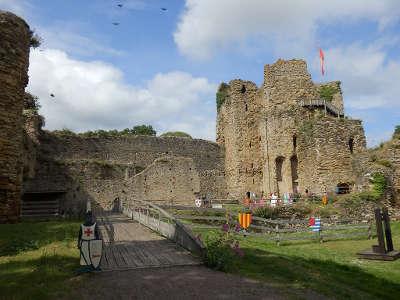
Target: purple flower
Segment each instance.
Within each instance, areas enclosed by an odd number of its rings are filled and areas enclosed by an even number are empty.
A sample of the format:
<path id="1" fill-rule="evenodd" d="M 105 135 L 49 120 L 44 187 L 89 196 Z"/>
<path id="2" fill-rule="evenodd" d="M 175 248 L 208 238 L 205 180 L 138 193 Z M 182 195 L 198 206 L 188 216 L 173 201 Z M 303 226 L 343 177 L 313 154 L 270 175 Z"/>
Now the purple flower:
<path id="1" fill-rule="evenodd" d="M 235 229 L 236 232 L 238 232 L 242 229 L 241 228 L 240 224 L 236 224 Z"/>
<path id="2" fill-rule="evenodd" d="M 224 232 L 228 232 L 229 230 L 229 226 L 226 222 L 224 225 L 223 223 L 222 229 Z"/>

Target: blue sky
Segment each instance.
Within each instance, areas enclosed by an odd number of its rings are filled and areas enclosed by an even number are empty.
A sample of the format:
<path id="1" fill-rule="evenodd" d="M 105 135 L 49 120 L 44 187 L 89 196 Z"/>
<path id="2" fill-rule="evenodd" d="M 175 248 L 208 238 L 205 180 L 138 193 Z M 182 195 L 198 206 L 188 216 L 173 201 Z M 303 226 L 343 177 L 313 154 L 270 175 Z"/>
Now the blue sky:
<path id="1" fill-rule="evenodd" d="M 391 136 L 395 125 L 400 124 L 400 86 L 397 81 L 400 76 L 400 6 L 396 0 L 317 1 L 313 0 L 247 0 L 194 0 L 178 1 L 156 0 L 93 0 L 89 1 L 67 0 L 0 0 L 0 9 L 10 10 L 25 18 L 30 25 L 43 39 L 42 47 L 31 52 L 30 79 L 28 90 L 39 96 L 42 104 L 41 112 L 46 118 L 46 128 L 51 129 L 69 128 L 77 131 L 131 127 L 143 123 L 152 124 L 159 133 L 169 130 L 184 130 L 198 138 L 215 139 L 215 92 L 219 82 L 239 78 L 253 81 L 260 85 L 263 79 L 263 65 L 273 63 L 279 58 L 301 58 L 307 61 L 309 70 L 315 82 L 341 80 L 347 115 L 363 119 L 369 145 L 375 145 Z M 325 50 L 327 73 L 324 77 L 319 74 L 318 46 Z M 51 99 L 50 93 L 54 93 L 56 97 Z"/>

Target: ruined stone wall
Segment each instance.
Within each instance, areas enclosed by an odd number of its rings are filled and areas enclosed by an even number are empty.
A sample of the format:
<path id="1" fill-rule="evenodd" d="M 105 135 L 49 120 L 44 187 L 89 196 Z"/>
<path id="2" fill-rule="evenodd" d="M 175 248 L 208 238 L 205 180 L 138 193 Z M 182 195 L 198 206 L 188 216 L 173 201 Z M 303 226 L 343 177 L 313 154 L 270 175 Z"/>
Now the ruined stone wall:
<path id="1" fill-rule="evenodd" d="M 23 126 L 23 119 L 22 115 L 24 94 L 24 90 L 28 82 L 28 78 L 29 52 L 31 33 L 27 24 L 21 19 L 11 13 L 0 11 L 0 129 L 0 222 L 13 222 L 19 219 L 22 176 L 22 172 Z"/>
<path id="2" fill-rule="evenodd" d="M 163 138 L 147 136 L 108 137 L 81 137 L 76 135 L 66 136 L 58 136 L 48 133 L 41 136 L 41 150 L 57 160 L 74 159 L 91 159 L 108 161 L 112 163 L 127 163 L 144 168 L 150 164 L 157 158 L 167 155 L 172 155 L 188 157 L 193 157 L 197 170 L 212 170 L 214 169 L 223 170 L 223 153 L 218 145 L 212 142 L 198 139 L 193 139 L 174 137 L 163 137 Z"/>
<path id="3" fill-rule="evenodd" d="M 279 60 L 274 64 L 264 66 L 264 82 L 261 88 L 257 89 L 254 84 L 239 80 L 235 80 L 224 86 L 227 97 L 219 109 L 217 121 L 217 141 L 225 150 L 225 168 L 227 188 L 230 193 L 234 193 L 236 197 L 241 196 L 248 190 L 258 194 L 276 192 L 281 196 L 285 193 L 303 193 L 307 190 L 311 193 L 320 194 L 326 191 L 334 191 L 337 183 L 347 183 L 355 185 L 356 181 L 353 165 L 353 156 L 365 150 L 365 138 L 363 129 L 360 121 L 334 117 L 324 111 L 324 107 L 304 107 L 300 105 L 302 100 L 319 100 L 321 86 L 333 87 L 338 91 L 333 94 L 332 104 L 343 111 L 343 100 L 340 88 L 340 81 L 314 85 L 304 60 Z"/>
<path id="4" fill-rule="evenodd" d="M 295 160 L 299 161 L 296 151 L 298 146 L 294 147 L 294 139 L 296 139 L 296 144 L 298 144 L 298 129 L 304 117 L 308 117 L 310 113 L 304 108 L 299 106 L 299 100 L 318 99 L 318 92 L 309 75 L 305 61 L 301 60 L 279 60 L 274 64 L 265 66 L 264 71 L 264 75 L 263 94 L 266 113 L 266 120 L 264 124 L 266 135 L 266 139 L 264 143 L 264 190 L 269 193 L 276 192 L 281 195 L 286 192 L 292 193 L 298 190 L 299 172 L 296 177 L 292 172 L 295 164 Z"/>
<path id="5" fill-rule="evenodd" d="M 255 192 L 260 195 L 260 189 L 262 178 L 262 161 L 260 124 L 262 112 L 261 100 L 257 86 L 253 82 L 238 80 L 232 80 L 229 84 L 227 91 L 227 96 L 225 101 L 219 110 L 217 120 L 217 141 L 225 150 L 225 169 L 228 198 L 237 199 L 243 198 L 247 191 Z"/>
<path id="6" fill-rule="evenodd" d="M 125 203 L 130 196 L 132 200 L 138 195 L 149 200 L 162 200 L 189 205 L 194 205 L 194 194 L 208 195 L 212 198 L 223 198 L 226 194 L 226 187 L 224 179 L 223 158 L 220 147 L 214 143 L 206 141 L 183 138 L 160 138 L 144 136 L 137 136 L 114 138 L 88 138 L 76 136 L 57 136 L 48 132 L 44 132 L 39 139 L 38 163 L 36 164 L 34 178 L 26 180 L 23 187 L 26 193 L 40 192 L 45 193 L 59 190 L 65 193 L 62 206 L 66 210 L 71 209 L 71 205 L 75 207 L 81 207 L 88 199 L 106 209 L 114 206 L 113 202 L 116 198 Z M 141 181 L 144 175 L 149 177 L 145 185 Z M 166 157 L 171 157 L 166 164 L 162 163 Z M 171 170 L 165 170 L 164 166 L 170 166 Z M 80 189 L 79 193 L 75 192 L 76 187 Z"/>
<path id="7" fill-rule="evenodd" d="M 193 206 L 195 197 L 200 194 L 200 178 L 192 158 L 177 157 L 169 156 L 165 156 L 157 159 L 142 172 L 133 177 L 126 185 L 134 187 L 128 195 L 128 203 L 137 199 L 155 202 L 160 204 L 175 205 L 186 205 Z"/>
<path id="8" fill-rule="evenodd" d="M 321 116 L 303 122 L 299 129 L 298 137 L 299 139 L 298 151 L 299 169 L 299 183 L 300 191 L 304 192 L 306 188 L 311 193 L 319 195 L 325 192 L 334 192 L 336 187 L 340 183 L 349 184 L 353 191 L 357 182 L 357 176 L 354 165 L 354 158 L 366 149 L 366 143 L 364 131 L 360 120 L 352 120 L 327 116 Z"/>

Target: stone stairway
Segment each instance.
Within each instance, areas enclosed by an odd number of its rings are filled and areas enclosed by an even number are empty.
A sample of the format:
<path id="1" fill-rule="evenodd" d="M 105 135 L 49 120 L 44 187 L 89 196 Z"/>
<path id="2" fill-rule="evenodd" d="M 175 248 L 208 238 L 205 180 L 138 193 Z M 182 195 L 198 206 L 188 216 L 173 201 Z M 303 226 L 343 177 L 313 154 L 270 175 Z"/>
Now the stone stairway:
<path id="1" fill-rule="evenodd" d="M 42 200 L 23 200 L 21 208 L 21 218 L 28 219 L 50 219 L 59 216 L 59 201 L 55 199 L 44 199 Z"/>

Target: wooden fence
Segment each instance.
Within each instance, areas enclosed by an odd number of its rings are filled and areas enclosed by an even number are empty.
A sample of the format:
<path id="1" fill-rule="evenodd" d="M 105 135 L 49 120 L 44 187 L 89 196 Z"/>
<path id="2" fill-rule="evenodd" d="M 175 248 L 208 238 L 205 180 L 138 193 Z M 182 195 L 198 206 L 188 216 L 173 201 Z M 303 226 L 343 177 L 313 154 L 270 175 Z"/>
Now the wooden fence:
<path id="1" fill-rule="evenodd" d="M 274 241 L 279 245 L 284 241 L 309 240 L 317 241 L 321 243 L 328 240 L 341 239 L 367 238 L 370 239 L 373 237 L 373 224 L 369 221 L 365 221 L 352 223 L 354 220 L 345 220 L 333 221 L 326 219 L 321 219 L 321 226 L 319 231 L 312 231 L 308 224 L 308 220 L 289 220 L 279 219 L 275 220 L 256 217 L 252 217 L 252 223 L 248 229 L 244 234 L 251 236 L 260 236 L 270 241 Z M 175 217 L 185 222 L 186 225 L 194 229 L 221 229 L 223 224 L 228 223 L 234 226 L 237 222 L 237 216 L 230 215 L 224 216 L 208 216 L 176 215 Z M 242 231 L 237 234 L 243 234 Z"/>

